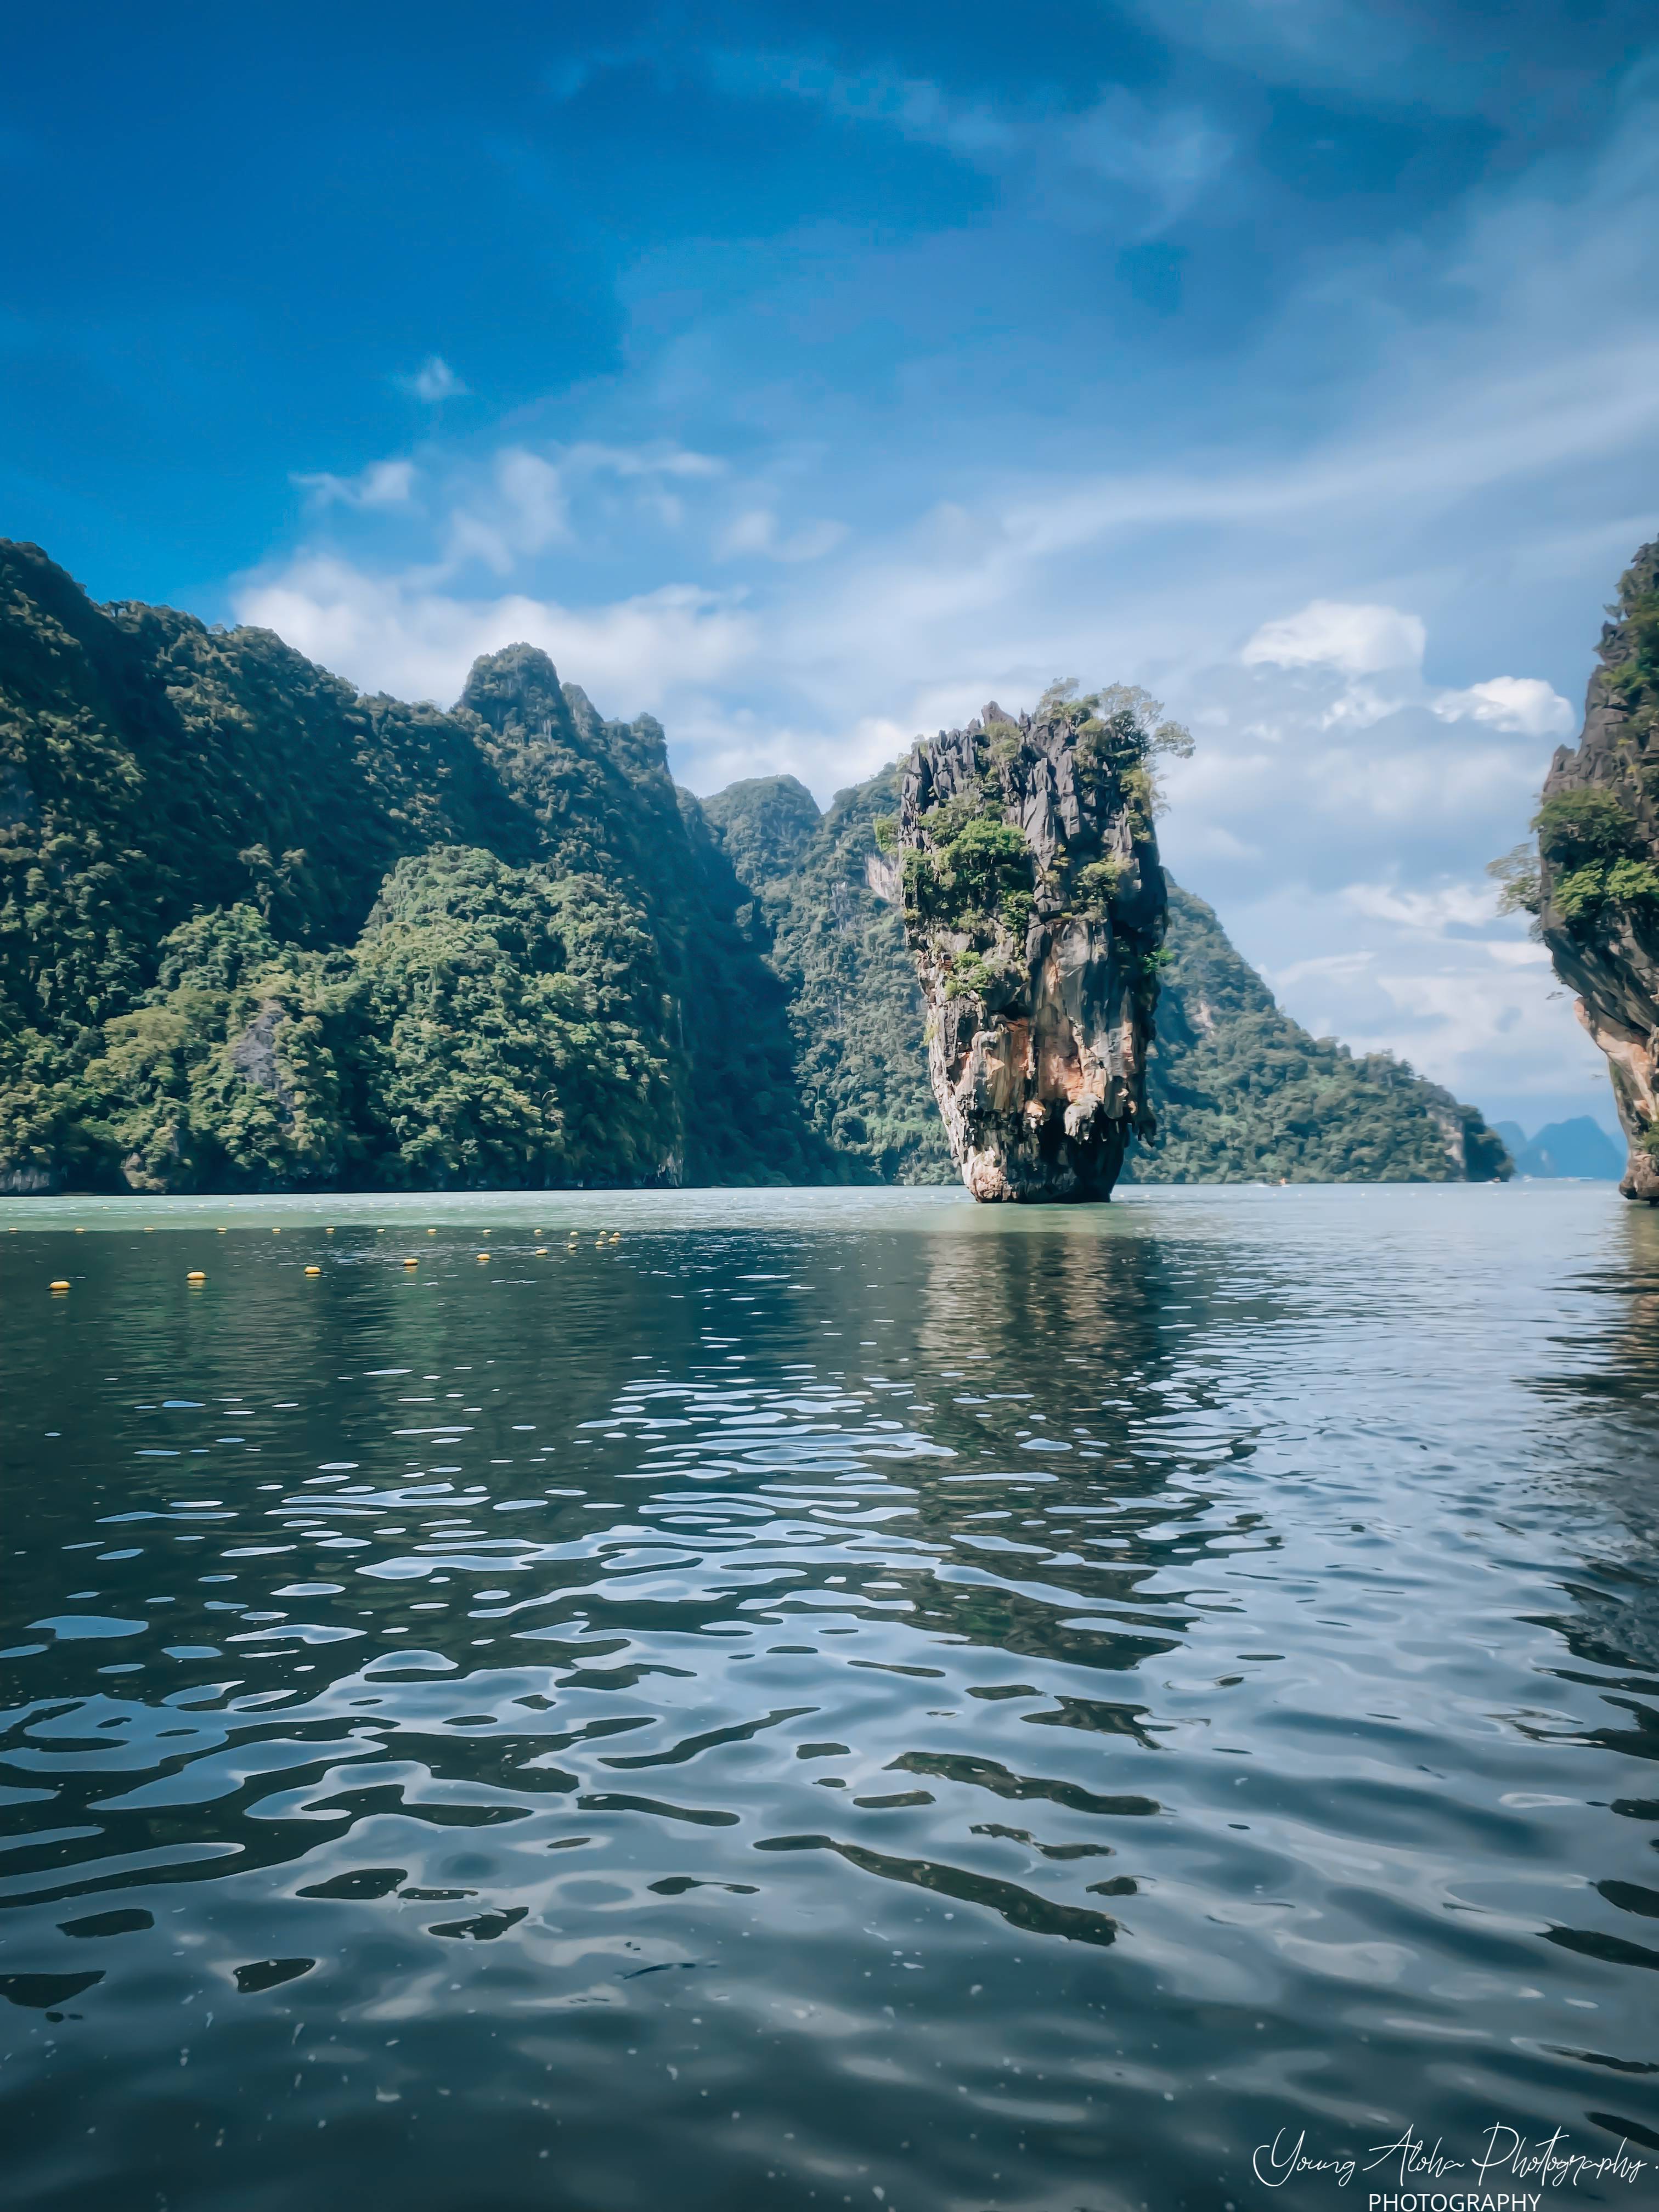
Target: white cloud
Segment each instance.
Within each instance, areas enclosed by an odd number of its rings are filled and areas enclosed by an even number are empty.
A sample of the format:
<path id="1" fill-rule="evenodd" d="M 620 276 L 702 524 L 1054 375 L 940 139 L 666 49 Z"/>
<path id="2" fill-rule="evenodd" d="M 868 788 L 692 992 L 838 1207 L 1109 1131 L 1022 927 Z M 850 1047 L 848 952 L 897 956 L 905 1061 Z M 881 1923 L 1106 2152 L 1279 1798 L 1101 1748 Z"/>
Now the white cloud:
<path id="1" fill-rule="evenodd" d="M 520 560 L 570 539 L 568 502 L 560 467 L 523 447 L 509 447 L 495 454 L 486 483 L 468 488 L 461 502 L 451 508 L 447 532 L 443 573 L 451 574 L 475 559 L 498 575 L 507 576 Z"/>
<path id="2" fill-rule="evenodd" d="M 568 447 L 562 457 L 567 468 L 573 471 L 609 471 L 623 477 L 663 476 L 684 479 L 707 479 L 724 476 L 726 465 L 722 459 L 668 444 L 634 447 L 586 441 Z"/>
<path id="3" fill-rule="evenodd" d="M 1369 973 L 1376 956 L 1369 948 L 1348 952 L 1315 956 L 1273 970 L 1270 978 L 1277 990 L 1291 991 L 1311 983 L 1327 987 L 1334 984 L 1352 986 Z"/>
<path id="4" fill-rule="evenodd" d="M 504 505 L 513 519 L 514 550 L 531 554 L 570 535 L 567 505 L 560 469 L 535 453 L 521 449 L 510 449 L 497 457 L 495 482 Z"/>
<path id="5" fill-rule="evenodd" d="M 1565 736 L 1573 729 L 1576 719 L 1571 706 L 1541 679 L 1498 676 L 1462 690 L 1441 692 L 1431 701 L 1433 713 L 1446 721 L 1471 720 L 1536 738 Z"/>
<path id="6" fill-rule="evenodd" d="M 787 536 L 781 533 L 777 514 L 769 508 L 749 508 L 740 512 L 718 531 L 714 540 L 715 554 L 725 560 L 754 553 L 781 562 L 796 563 L 820 559 L 842 544 L 848 535 L 846 525 L 826 519 L 807 524 Z"/>
<path id="7" fill-rule="evenodd" d="M 1382 884 L 1355 884 L 1346 886 L 1340 896 L 1356 914 L 1395 923 L 1415 934 L 1441 938 L 1450 927 L 1468 930 L 1491 924 L 1497 917 L 1495 885 L 1489 884 L 1454 884 L 1427 890 L 1409 890 Z"/>
<path id="8" fill-rule="evenodd" d="M 902 77 L 881 69 L 850 75 L 821 61 L 789 55 L 726 52 L 711 58 L 710 70 L 721 89 L 752 97 L 794 96 L 847 121 L 890 131 L 1028 188 L 1054 216 L 1094 222 L 1108 212 L 1099 187 L 1113 185 L 1152 204 L 1154 229 L 1181 215 L 1228 167 L 1235 150 L 1233 139 L 1194 105 L 1166 105 L 1141 98 L 1119 84 L 1103 85 L 1090 106 L 1068 111 L 1045 101 L 995 101 L 959 96 L 932 79 Z"/>
<path id="9" fill-rule="evenodd" d="M 1183 213 L 1227 167 L 1235 150 L 1232 137 L 1212 125 L 1200 108 L 1187 106 L 1158 108 L 1139 100 L 1120 86 L 1106 87 L 1092 107 L 1063 123 L 1056 134 L 1068 161 L 1080 173 L 1155 194 L 1160 227 Z"/>
<path id="10" fill-rule="evenodd" d="M 380 508 L 406 505 L 411 501 L 416 471 L 414 462 L 407 459 L 388 459 L 371 464 L 354 477 L 344 477 L 328 472 L 295 475 L 291 481 L 312 493 L 313 505 L 322 508 L 336 503 L 359 508 Z"/>
<path id="11" fill-rule="evenodd" d="M 428 357 L 417 371 L 398 380 L 405 390 L 428 404 L 436 404 L 448 398 L 468 396 L 471 389 L 442 357 L 434 354 Z"/>
<path id="12" fill-rule="evenodd" d="M 362 687 L 448 703 L 457 696 L 475 658 L 518 641 L 541 646 L 555 660 L 562 676 L 589 689 L 604 713 L 658 711 L 686 688 L 727 682 L 753 659 L 757 643 L 753 623 L 732 597 L 688 586 L 672 586 L 595 607 L 576 609 L 520 592 L 470 601 L 430 587 L 418 575 L 374 579 L 333 556 L 310 555 L 268 577 L 250 579 L 235 596 L 235 611 L 241 621 L 270 628 L 323 665 L 349 673 Z"/>
<path id="13" fill-rule="evenodd" d="M 1330 667 L 1348 675 L 1359 676 L 1420 666 L 1427 638 L 1422 618 L 1390 606 L 1316 599 L 1293 615 L 1262 624 L 1244 646 L 1240 657 L 1246 666 L 1269 665 L 1286 668 Z"/>

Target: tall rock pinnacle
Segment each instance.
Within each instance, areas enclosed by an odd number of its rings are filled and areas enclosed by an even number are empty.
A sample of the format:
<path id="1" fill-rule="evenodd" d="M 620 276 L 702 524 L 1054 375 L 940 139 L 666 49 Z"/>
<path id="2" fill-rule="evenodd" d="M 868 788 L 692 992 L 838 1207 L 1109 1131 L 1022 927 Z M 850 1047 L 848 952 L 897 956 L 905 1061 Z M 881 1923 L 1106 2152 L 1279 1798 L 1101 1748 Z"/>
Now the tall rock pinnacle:
<path id="1" fill-rule="evenodd" d="M 967 1188 L 980 1200 L 1105 1200 L 1117 1181 L 1129 1133 L 1152 1133 L 1145 1082 L 1167 897 L 1152 824 L 1152 755 L 1190 750 L 1190 738 L 1143 693 L 1121 687 L 1079 699 L 1073 685 L 1054 685 L 1032 714 L 1008 715 L 993 702 L 968 726 L 919 744 L 906 769 L 897 824 L 906 927 L 927 1011 L 928 1069 L 953 1156 Z"/>

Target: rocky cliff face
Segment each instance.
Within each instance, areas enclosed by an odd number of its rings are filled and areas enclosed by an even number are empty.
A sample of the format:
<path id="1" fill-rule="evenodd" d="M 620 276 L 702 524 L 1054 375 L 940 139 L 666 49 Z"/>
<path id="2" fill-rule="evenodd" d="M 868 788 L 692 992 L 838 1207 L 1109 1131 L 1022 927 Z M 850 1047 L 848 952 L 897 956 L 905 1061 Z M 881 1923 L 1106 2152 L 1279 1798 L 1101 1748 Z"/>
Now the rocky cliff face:
<path id="1" fill-rule="evenodd" d="M 1558 975 L 1577 994 L 1579 1016 L 1607 1058 L 1616 1104 L 1630 1151 L 1621 1190 L 1631 1198 L 1659 1204 L 1659 541 L 1642 548 L 1621 581 L 1616 617 L 1604 624 L 1579 744 L 1556 751 L 1534 825 L 1540 840 L 1537 876 L 1515 878 L 1510 902 L 1535 910 Z"/>
<path id="2" fill-rule="evenodd" d="M 929 1072 L 954 1161 L 968 1188 L 979 1200 L 1103 1200 L 1111 1194 L 1131 1133 L 1152 1133 L 1145 1082 L 1167 902 L 1152 826 L 1152 754 L 1191 743 L 1146 696 L 1120 689 L 1078 700 L 1055 686 L 1032 714 L 1009 715 L 994 702 L 966 726 L 920 744 L 905 769 L 897 826 L 906 929 L 925 1003 Z"/>

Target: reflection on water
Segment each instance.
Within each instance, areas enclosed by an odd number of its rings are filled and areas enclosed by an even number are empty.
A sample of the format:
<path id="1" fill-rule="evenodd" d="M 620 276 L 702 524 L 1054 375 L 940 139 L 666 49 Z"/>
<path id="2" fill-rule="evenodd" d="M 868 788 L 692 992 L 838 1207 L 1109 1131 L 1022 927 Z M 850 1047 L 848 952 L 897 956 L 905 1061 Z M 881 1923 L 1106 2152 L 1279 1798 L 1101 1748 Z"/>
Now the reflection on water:
<path id="1" fill-rule="evenodd" d="M 1493 2123 L 1659 2155 L 1655 1394 L 1659 1391 L 1659 1224 L 1595 1189 L 1152 1192 L 1103 1212 L 987 1213 L 940 1193 L 374 1201 L 347 1219 L 303 1205 L 0 1206 L 6 1510 L 0 2081 L 15 2204 L 280 2208 L 351 2185 L 407 2212 L 452 2207 L 1121 2207 L 1266 2203 L 1249 2154 L 1282 2127 L 1333 2154 L 1416 2130 L 1468 2143 Z M 1338 2202 L 1310 2180 L 1278 2201 Z"/>

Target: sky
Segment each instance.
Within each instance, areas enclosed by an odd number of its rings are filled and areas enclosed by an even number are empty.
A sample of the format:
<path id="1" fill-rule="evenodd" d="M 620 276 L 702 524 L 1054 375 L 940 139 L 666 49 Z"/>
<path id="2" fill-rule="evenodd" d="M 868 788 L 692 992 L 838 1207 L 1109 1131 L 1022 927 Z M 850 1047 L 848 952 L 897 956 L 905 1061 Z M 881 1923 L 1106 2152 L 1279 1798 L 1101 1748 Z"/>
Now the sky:
<path id="1" fill-rule="evenodd" d="M 705 793 L 738 776 L 793 771 L 823 799 L 992 699 L 1020 708 L 1054 676 L 1145 684 L 1194 730 L 1196 750 L 1169 772 L 1164 854 L 1303 1023 L 1361 1049 L 1386 1048 L 1526 1130 L 1583 1111 L 1613 1125 L 1603 1066 L 1520 921 L 1498 918 L 1486 864 L 1523 837 L 1553 749 L 1575 734 L 1605 600 L 1659 518 L 1659 25 L 1648 0 L 1461 6 L 1456 0 L 1130 0 L 650 6 L 216 5 L 92 3 L 6 14 L 0 49 L 0 532 L 39 542 L 93 592 L 265 625 L 363 688 L 453 702 L 476 653 L 528 638 L 611 715 L 659 715 L 678 779 Z"/>

